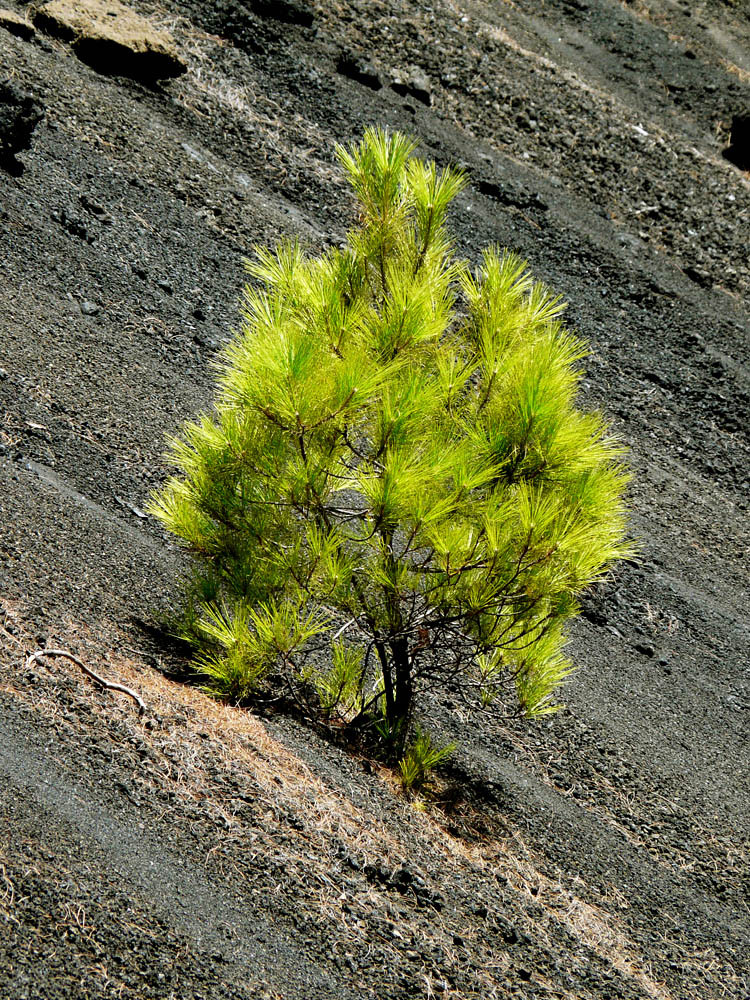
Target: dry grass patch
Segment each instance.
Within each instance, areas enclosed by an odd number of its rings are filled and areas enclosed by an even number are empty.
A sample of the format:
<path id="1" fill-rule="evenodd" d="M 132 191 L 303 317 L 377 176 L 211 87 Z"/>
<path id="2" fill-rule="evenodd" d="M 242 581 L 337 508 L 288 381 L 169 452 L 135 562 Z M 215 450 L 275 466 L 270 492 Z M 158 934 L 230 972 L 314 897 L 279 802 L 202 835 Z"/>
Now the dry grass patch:
<path id="1" fill-rule="evenodd" d="M 569 967 L 585 969 L 591 955 L 618 972 L 652 1000 L 674 1000 L 622 920 L 629 903 L 616 887 L 598 902 L 591 902 L 592 891 L 568 873 L 546 874 L 547 863 L 530 849 L 520 834 L 486 817 L 463 815 L 462 824 L 472 831 L 470 840 L 461 835 L 461 824 L 429 802 L 401 797 L 397 775 L 377 766 L 348 793 L 343 772 L 335 786 L 268 730 L 263 721 L 244 710 L 215 701 L 196 688 L 171 680 L 145 663 L 147 654 L 132 645 L 133 637 L 110 625 L 89 626 L 68 622 L 53 641 L 69 647 L 105 676 L 138 690 L 148 709 L 142 718 L 128 697 L 99 690 L 71 663 L 36 664 L 35 683 L 23 675 L 24 654 L 34 645 L 20 606 L 0 601 L 0 689 L 51 721 L 57 730 L 75 732 L 82 719 L 60 700 L 62 677 L 76 705 L 87 705 L 86 724 L 112 730 L 123 749 L 120 758 L 132 767 L 132 794 L 143 807 L 158 809 L 160 818 L 189 806 L 216 832 L 203 862 L 221 873 L 239 875 L 250 893 L 253 889 L 249 875 L 254 860 L 271 858 L 281 867 L 343 953 L 357 941 L 364 950 L 376 935 L 385 954 L 440 949 L 449 968 L 464 968 L 468 952 L 475 981 L 486 998 L 504 995 L 498 977 L 513 965 L 507 951 L 468 921 L 466 912 L 475 891 L 500 900 L 512 893 L 511 916 L 517 926 L 552 953 L 559 951 L 561 934 L 573 943 Z M 390 885 L 371 884 L 367 890 L 346 888 L 341 857 L 354 857 L 359 871 L 369 864 L 396 870 L 406 867 L 443 893 L 449 905 L 425 915 L 409 895 L 398 897 Z M 692 969 L 712 992 L 736 974 L 714 955 L 704 954 Z M 423 961 L 421 974 L 426 996 L 461 997 Z M 10 913 L 13 889 L 0 865 L 0 914 Z M 393 927 L 387 934 L 372 916 L 393 912 Z M 572 996 L 550 985 L 550 996 Z M 533 983 L 545 989 L 544 977 L 533 974 Z"/>

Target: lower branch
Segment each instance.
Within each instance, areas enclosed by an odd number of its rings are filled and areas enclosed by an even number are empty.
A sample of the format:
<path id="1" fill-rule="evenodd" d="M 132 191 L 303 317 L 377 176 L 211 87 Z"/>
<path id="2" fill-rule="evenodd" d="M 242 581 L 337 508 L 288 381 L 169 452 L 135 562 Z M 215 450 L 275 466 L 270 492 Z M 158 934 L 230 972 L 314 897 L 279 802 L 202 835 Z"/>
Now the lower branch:
<path id="1" fill-rule="evenodd" d="M 85 665 L 78 657 L 68 651 L 50 648 L 46 648 L 29 654 L 25 662 L 25 667 L 27 668 L 43 657 L 65 657 L 80 667 L 83 672 L 103 688 L 109 690 L 118 691 L 127 695 L 137 703 L 140 716 L 146 711 L 146 705 L 138 694 L 128 687 L 105 679 Z"/>

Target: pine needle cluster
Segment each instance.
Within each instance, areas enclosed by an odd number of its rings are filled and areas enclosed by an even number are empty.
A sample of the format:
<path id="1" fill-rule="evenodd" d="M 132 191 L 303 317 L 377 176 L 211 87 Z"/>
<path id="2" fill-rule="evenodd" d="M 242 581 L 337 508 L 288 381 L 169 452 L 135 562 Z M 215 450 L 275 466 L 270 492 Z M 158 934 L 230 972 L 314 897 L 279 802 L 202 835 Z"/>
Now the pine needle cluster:
<path id="1" fill-rule="evenodd" d="M 487 705 L 500 697 L 531 718 L 554 710 L 554 693 L 572 668 L 564 650 L 566 625 L 578 610 L 577 597 L 627 552 L 623 492 L 628 477 L 602 415 L 575 408 L 585 345 L 560 322 L 563 306 L 515 254 L 489 247 L 475 269 L 454 256 L 446 225 L 446 210 L 466 183 L 463 174 L 418 159 L 407 136 L 370 129 L 360 144 L 336 151 L 360 203 L 360 219 L 344 246 L 311 258 L 296 241 L 258 250 L 248 268 L 254 281 L 245 291 L 242 328 L 220 357 L 214 411 L 186 424 L 170 446 L 177 472 L 153 498 L 150 509 L 193 555 L 194 574 L 188 589 L 185 632 L 196 647 L 199 667 L 212 691 L 238 701 L 272 688 L 332 722 L 375 725 L 403 747 L 417 696 L 427 687 L 450 684 Z"/>

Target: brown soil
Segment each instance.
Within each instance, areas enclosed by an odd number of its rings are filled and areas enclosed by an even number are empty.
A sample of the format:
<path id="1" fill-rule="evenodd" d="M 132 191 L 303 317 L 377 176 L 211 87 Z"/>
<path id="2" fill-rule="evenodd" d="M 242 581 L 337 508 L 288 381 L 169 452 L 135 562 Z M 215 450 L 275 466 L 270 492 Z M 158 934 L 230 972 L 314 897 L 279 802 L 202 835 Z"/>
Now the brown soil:
<path id="1" fill-rule="evenodd" d="M 66 42 L 32 29 L 28 5 L 3 0 L 13 16 L 0 22 L 0 210 L 0 719 L 0 998 L 95 998 L 588 998 L 745 999 L 750 993 L 750 596 L 748 592 L 750 176 L 723 154 L 750 103 L 750 17 L 742 0 L 556 0 L 310 3 L 306 0 L 133 3 L 134 9 L 172 37 L 188 72 L 160 85 L 96 71 Z M 584 401 L 604 408 L 631 449 L 633 530 L 642 554 L 588 598 L 571 640 L 581 668 L 565 691 L 566 710 L 535 725 L 468 713 L 449 691 L 424 706 L 430 731 L 461 746 L 431 803 L 404 799 L 391 772 L 341 749 L 289 716 L 262 717 L 213 702 L 183 680 L 188 662 L 157 628 L 179 596 L 180 555 L 142 508 L 164 476 L 164 436 L 211 401 L 211 359 L 238 320 L 244 258 L 253 244 L 296 233 L 313 249 L 342 241 L 353 207 L 333 155 L 334 144 L 358 138 L 370 122 L 418 135 L 424 155 L 465 166 L 472 178 L 453 215 L 459 251 L 473 260 L 490 241 L 512 246 L 570 303 L 569 320 L 591 344 Z M 71 661 L 48 659 L 25 665 L 28 651 L 46 646 L 70 649 L 99 673 L 139 691 L 148 707 L 142 717 L 128 696 L 100 690 Z"/>

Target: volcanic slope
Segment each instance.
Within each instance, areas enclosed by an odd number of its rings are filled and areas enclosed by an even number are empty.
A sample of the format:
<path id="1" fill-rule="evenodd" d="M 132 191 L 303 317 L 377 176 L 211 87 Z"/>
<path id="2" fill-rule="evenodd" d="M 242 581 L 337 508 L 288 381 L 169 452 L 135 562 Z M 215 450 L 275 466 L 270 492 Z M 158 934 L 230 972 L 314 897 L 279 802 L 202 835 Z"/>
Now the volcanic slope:
<path id="1" fill-rule="evenodd" d="M 724 154 L 750 104 L 750 21 L 743 3 L 599 0 L 379 2 L 138 3 L 132 9 L 170 37 L 186 72 L 160 83 L 93 70 L 90 47 L 44 33 L 35 6 L 4 0 L 0 20 L 0 149 L 0 665 L 0 996 L 12 998 L 309 998 L 388 997 L 744 1000 L 749 995 L 750 633 L 748 582 L 750 175 Z M 587 598 L 570 646 L 578 664 L 559 715 L 534 724 L 468 715 L 449 691 L 425 706 L 425 722 L 439 739 L 461 744 L 433 802 L 419 808 L 401 796 L 389 771 L 332 746 L 293 718 L 264 718 L 213 702 L 181 681 L 187 661 L 155 628 L 179 597 L 180 554 L 143 510 L 151 490 L 165 480 L 164 437 L 211 402 L 212 359 L 239 320 L 244 260 L 253 245 L 296 234 L 313 251 L 340 244 L 356 213 L 332 149 L 372 123 L 416 135 L 422 155 L 464 167 L 471 178 L 451 217 L 458 251 L 474 262 L 489 242 L 512 247 L 569 303 L 567 319 L 591 344 L 582 402 L 604 409 L 630 450 L 634 536 L 641 554 Z M 46 646 L 70 650 L 105 676 L 138 690 L 148 706 L 142 717 L 128 696 L 100 690 L 64 657 L 26 663 L 27 652 Z"/>

